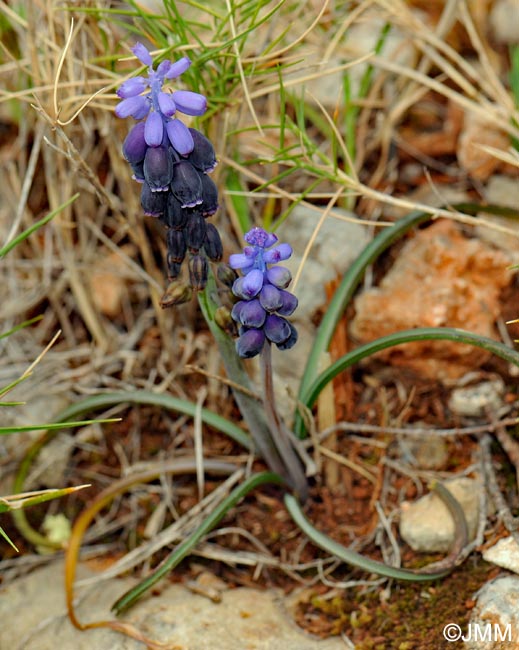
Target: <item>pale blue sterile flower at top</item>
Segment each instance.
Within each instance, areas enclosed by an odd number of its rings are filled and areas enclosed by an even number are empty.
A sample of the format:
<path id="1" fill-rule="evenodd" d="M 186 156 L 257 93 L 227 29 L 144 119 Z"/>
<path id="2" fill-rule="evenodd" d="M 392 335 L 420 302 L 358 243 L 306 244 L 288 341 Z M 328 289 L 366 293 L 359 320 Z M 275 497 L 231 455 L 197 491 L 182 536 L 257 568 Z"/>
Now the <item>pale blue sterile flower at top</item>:
<path id="1" fill-rule="evenodd" d="M 289 244 L 283 243 L 278 244 L 277 236 L 257 227 L 245 234 L 245 240 L 249 245 L 243 249 L 243 253 L 230 255 L 229 262 L 231 268 L 241 270 L 243 275 L 237 278 L 232 287 L 233 294 L 240 299 L 233 307 L 231 316 L 239 325 L 239 336 L 236 342 L 237 354 L 243 358 L 253 357 L 261 352 L 265 344 L 275 343 L 282 350 L 291 348 L 297 342 L 297 329 L 284 317 L 291 315 L 297 307 L 298 302 L 296 297 L 286 289 L 291 279 L 290 271 L 286 268 L 274 264 L 289 258 L 293 252 Z"/>
<path id="2" fill-rule="evenodd" d="M 175 150 L 184 157 L 193 151 L 194 142 L 191 132 L 185 124 L 174 116 L 178 112 L 191 116 L 203 115 L 207 107 L 207 99 L 202 95 L 188 90 L 178 90 L 171 93 L 164 92 L 163 87 L 166 80 L 177 78 L 187 70 L 191 64 L 189 57 L 184 57 L 175 62 L 163 60 L 154 71 L 152 56 L 144 45 L 138 43 L 130 49 L 143 64 L 148 66 L 148 77 L 138 76 L 125 81 L 116 92 L 121 99 L 115 109 L 116 115 L 121 118 L 132 117 L 138 120 L 146 118 L 144 136 L 145 143 L 151 147 L 161 146 L 166 135 Z"/>

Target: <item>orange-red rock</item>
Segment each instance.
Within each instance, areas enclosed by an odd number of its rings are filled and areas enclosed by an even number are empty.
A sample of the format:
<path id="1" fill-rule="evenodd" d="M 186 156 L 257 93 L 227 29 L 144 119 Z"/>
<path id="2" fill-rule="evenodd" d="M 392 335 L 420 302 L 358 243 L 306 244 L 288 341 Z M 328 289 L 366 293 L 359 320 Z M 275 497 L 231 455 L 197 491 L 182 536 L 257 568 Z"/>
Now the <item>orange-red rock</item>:
<path id="1" fill-rule="evenodd" d="M 497 338 L 494 323 L 500 312 L 499 296 L 501 290 L 511 281 L 510 259 L 503 253 L 477 239 L 464 236 L 456 224 L 448 220 L 439 220 L 426 229 L 419 231 L 402 249 L 397 260 L 379 285 L 359 295 L 355 301 L 356 315 L 351 325 L 351 334 L 356 341 L 363 343 L 394 332 L 417 327 L 457 327 L 492 338 Z M 475 347 L 444 341 L 425 341 L 402 345 L 379 353 L 378 358 L 382 357 L 392 364 L 407 367 L 425 377 L 443 380 L 459 378 L 468 371 L 478 367 L 489 358 L 490 353 Z"/>

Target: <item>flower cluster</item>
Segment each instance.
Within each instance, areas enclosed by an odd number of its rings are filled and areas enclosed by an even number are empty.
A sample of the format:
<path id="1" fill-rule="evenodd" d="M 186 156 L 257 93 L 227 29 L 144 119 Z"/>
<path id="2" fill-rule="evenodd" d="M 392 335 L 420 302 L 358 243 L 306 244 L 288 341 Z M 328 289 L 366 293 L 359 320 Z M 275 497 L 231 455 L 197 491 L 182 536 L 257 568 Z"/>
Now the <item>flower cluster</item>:
<path id="1" fill-rule="evenodd" d="M 240 299 L 233 307 L 231 314 L 233 320 L 237 322 L 239 327 L 239 337 L 236 343 L 236 348 L 240 357 L 245 358 L 253 357 L 260 353 L 265 343 L 275 343 L 280 350 L 290 349 L 297 342 L 297 330 L 285 317 L 291 315 L 297 307 L 298 302 L 296 297 L 286 289 L 291 280 L 291 273 L 286 267 L 275 265 L 279 262 L 288 259 L 292 253 L 291 247 L 285 243 L 277 244 L 278 238 L 273 234 L 267 232 L 261 228 L 255 227 L 245 235 L 245 241 L 250 245 L 245 247 L 243 253 L 230 255 L 229 262 L 231 268 L 241 270 L 243 275 L 237 278 L 232 287 L 233 294 Z"/>
<path id="2" fill-rule="evenodd" d="M 165 81 L 179 77 L 192 63 L 187 56 L 175 62 L 163 60 L 154 71 L 152 57 L 144 45 L 138 43 L 131 49 L 136 57 L 148 67 L 148 77 L 138 76 L 125 81 L 116 92 L 121 99 L 114 111 L 119 118 L 132 117 L 139 121 L 130 131 L 123 144 L 123 153 L 132 168 L 134 179 L 142 183 L 141 204 L 146 215 L 158 217 L 167 228 L 167 263 L 170 280 L 178 277 L 184 260 L 188 254 L 190 286 L 198 291 L 205 287 L 208 273 L 208 259 L 219 262 L 223 253 L 221 239 L 214 225 L 206 222 L 218 209 L 218 192 L 215 184 L 208 175 L 216 165 L 214 148 L 208 139 L 196 129 L 189 128 L 177 117 L 178 113 L 198 117 L 206 111 L 207 101 L 203 95 L 190 91 L 180 90 L 170 93 L 163 89 Z"/>

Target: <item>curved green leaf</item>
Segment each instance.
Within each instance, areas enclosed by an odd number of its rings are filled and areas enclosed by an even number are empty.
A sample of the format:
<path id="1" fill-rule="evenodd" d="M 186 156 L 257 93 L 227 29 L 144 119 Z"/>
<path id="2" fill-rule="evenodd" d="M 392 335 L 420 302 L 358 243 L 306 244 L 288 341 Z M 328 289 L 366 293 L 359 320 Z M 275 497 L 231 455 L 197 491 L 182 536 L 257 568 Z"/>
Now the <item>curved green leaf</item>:
<path id="1" fill-rule="evenodd" d="M 373 573 L 390 578 L 415 582 L 431 581 L 444 577 L 452 571 L 462 558 L 462 553 L 468 541 L 468 530 L 464 513 L 459 503 L 443 485 L 438 483 L 432 487 L 447 507 L 455 523 L 456 531 L 454 543 L 449 555 L 443 560 L 418 570 L 393 567 L 365 556 L 342 545 L 315 528 L 305 516 L 301 506 L 295 497 L 287 493 L 284 497 L 285 506 L 293 520 L 314 544 L 352 566 Z"/>
<path id="2" fill-rule="evenodd" d="M 147 591 L 156 583 L 180 563 L 200 541 L 210 531 L 218 524 L 228 511 L 234 507 L 240 500 L 256 487 L 268 483 L 283 484 L 283 480 L 280 476 L 272 472 L 263 472 L 251 476 L 229 494 L 198 527 L 190 536 L 186 538 L 154 572 L 144 580 L 127 592 L 115 602 L 111 609 L 118 615 L 130 607 Z"/>
<path id="3" fill-rule="evenodd" d="M 419 328 L 411 330 L 406 330 L 388 335 L 361 346 L 341 357 L 318 376 L 301 397 L 301 401 L 310 408 L 314 405 L 319 394 L 328 383 L 340 373 L 359 361 L 380 351 L 394 346 L 412 342 L 428 340 L 445 340 L 470 345 L 484 349 L 519 367 L 519 353 L 500 342 L 474 333 L 455 328 Z"/>
<path id="4" fill-rule="evenodd" d="M 390 227 L 383 229 L 363 250 L 345 274 L 330 303 L 316 333 L 313 346 L 309 355 L 300 385 L 298 395 L 299 401 L 306 403 L 305 396 L 309 395 L 309 388 L 315 381 L 318 374 L 319 364 L 323 354 L 328 348 L 339 320 L 358 287 L 368 266 L 374 262 L 387 249 L 413 228 L 433 219 L 433 215 L 419 211 L 413 211 Z M 518 218 L 518 210 L 491 205 L 481 205 L 470 203 L 460 203 L 449 207 L 456 210 L 473 215 L 483 211 L 512 218 Z M 304 422 L 300 414 L 295 413 L 295 431 L 298 436 L 303 437 L 305 430 Z"/>

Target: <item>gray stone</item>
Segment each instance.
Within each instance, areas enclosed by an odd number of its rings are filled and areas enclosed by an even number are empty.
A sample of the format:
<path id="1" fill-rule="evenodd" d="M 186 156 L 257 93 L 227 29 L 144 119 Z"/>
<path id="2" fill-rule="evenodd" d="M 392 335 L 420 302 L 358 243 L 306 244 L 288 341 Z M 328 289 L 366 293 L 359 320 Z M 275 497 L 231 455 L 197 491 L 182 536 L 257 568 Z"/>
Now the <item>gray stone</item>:
<path id="1" fill-rule="evenodd" d="M 469 417 L 477 417 L 485 415 L 486 411 L 493 412 L 497 412 L 503 405 L 503 398 L 506 390 L 504 382 L 500 377 L 492 380 L 482 382 L 472 386 L 457 388 L 452 391 L 448 404 L 451 411 L 457 415 Z"/>
<path id="2" fill-rule="evenodd" d="M 519 641 L 519 577 L 515 576 L 499 577 L 483 586 L 477 595 L 477 601 L 472 613 L 468 629 L 463 631 L 466 640 L 463 647 L 467 650 L 504 650 L 510 648 L 516 648 Z"/>
<path id="3" fill-rule="evenodd" d="M 488 548 L 483 552 L 482 556 L 484 560 L 491 563 L 519 574 L 519 545 L 512 536 L 500 539 L 492 547 Z"/>
<path id="4" fill-rule="evenodd" d="M 325 284 L 343 275 L 370 239 L 367 227 L 347 219 L 357 219 L 353 213 L 339 209 L 333 210 L 340 218 L 329 216 L 321 225 L 310 249 L 297 283 L 296 292 L 300 303 L 295 314 L 296 319 L 304 321 L 313 315 L 317 309 L 325 304 L 326 298 L 324 290 Z M 298 273 L 306 247 L 313 237 L 320 218 L 319 212 L 305 206 L 298 205 L 293 211 L 286 222 L 284 222 L 276 232 L 281 241 L 289 242 L 294 251 L 292 257 L 282 264 L 290 269 L 294 276 Z"/>
<path id="5" fill-rule="evenodd" d="M 400 535 L 413 550 L 423 552 L 448 552 L 452 545 L 455 535 L 455 526 L 451 516 L 446 506 L 437 494 L 431 493 L 413 502 L 404 502 L 401 506 Z M 463 509 L 466 518 L 470 541 L 475 538 L 479 516 L 479 481 L 465 477 L 461 477 L 445 482 L 445 486 L 458 501 Z"/>
<path id="6" fill-rule="evenodd" d="M 519 263 L 519 224 L 516 220 L 482 212 L 481 217 L 486 221 L 499 227 L 508 229 L 512 234 L 492 227 L 477 225 L 475 231 L 479 238 L 491 243 L 508 254 L 514 263 Z M 484 191 L 484 197 L 488 203 L 510 207 L 515 209 L 519 203 L 519 185 L 516 178 L 509 176 L 496 174 L 489 179 Z M 519 19 L 519 8 L 517 14 Z"/>
<path id="7" fill-rule="evenodd" d="M 281 591 L 263 591 L 247 588 L 230 589 L 224 592 L 220 603 L 214 603 L 208 598 L 192 593 L 181 585 L 164 583 L 159 585 L 160 595 L 146 597 L 121 618 L 131 623 L 151 639 L 187 650 L 279 650 L 340 650 L 344 647 L 340 639 L 318 640 L 298 628 L 287 613 Z M 10 650 L 145 650 L 143 644 L 108 629 L 78 631 L 70 623 L 66 614 L 63 584 L 63 563 L 59 561 L 19 579 L 0 590 L 0 649 Z M 114 601 L 136 582 L 131 578 L 100 581 L 81 590 L 77 614 L 80 622 L 111 619 L 110 608 Z M 96 575 L 82 567 L 80 577 Z"/>
<path id="8" fill-rule="evenodd" d="M 491 9 L 489 17 L 489 21 L 493 32 L 494 37 L 498 42 L 508 44 L 519 44 L 519 0 L 496 0 Z"/>
<path id="9" fill-rule="evenodd" d="M 316 329 L 312 322 L 312 317 L 318 309 L 326 304 L 325 285 L 343 275 L 370 239 L 367 226 L 347 220 L 356 217 L 352 213 L 339 209 L 333 211 L 344 218 L 327 217 L 322 224 L 304 262 L 303 258 L 306 247 L 312 238 L 320 217 L 319 213 L 305 206 L 299 205 L 294 209 L 289 218 L 276 232 L 281 241 L 290 243 L 294 251 L 292 257 L 282 264 L 291 270 L 294 278 L 298 275 L 299 267 L 303 264 L 295 289 L 288 287 L 298 296 L 299 304 L 291 320 L 297 326 L 299 337 L 298 342 L 292 350 L 277 354 L 274 362 L 276 391 L 279 396 L 279 410 L 288 419 L 294 410 L 294 404 L 286 397 L 287 391 L 293 395 L 297 393 L 308 355 L 314 340 Z"/>

